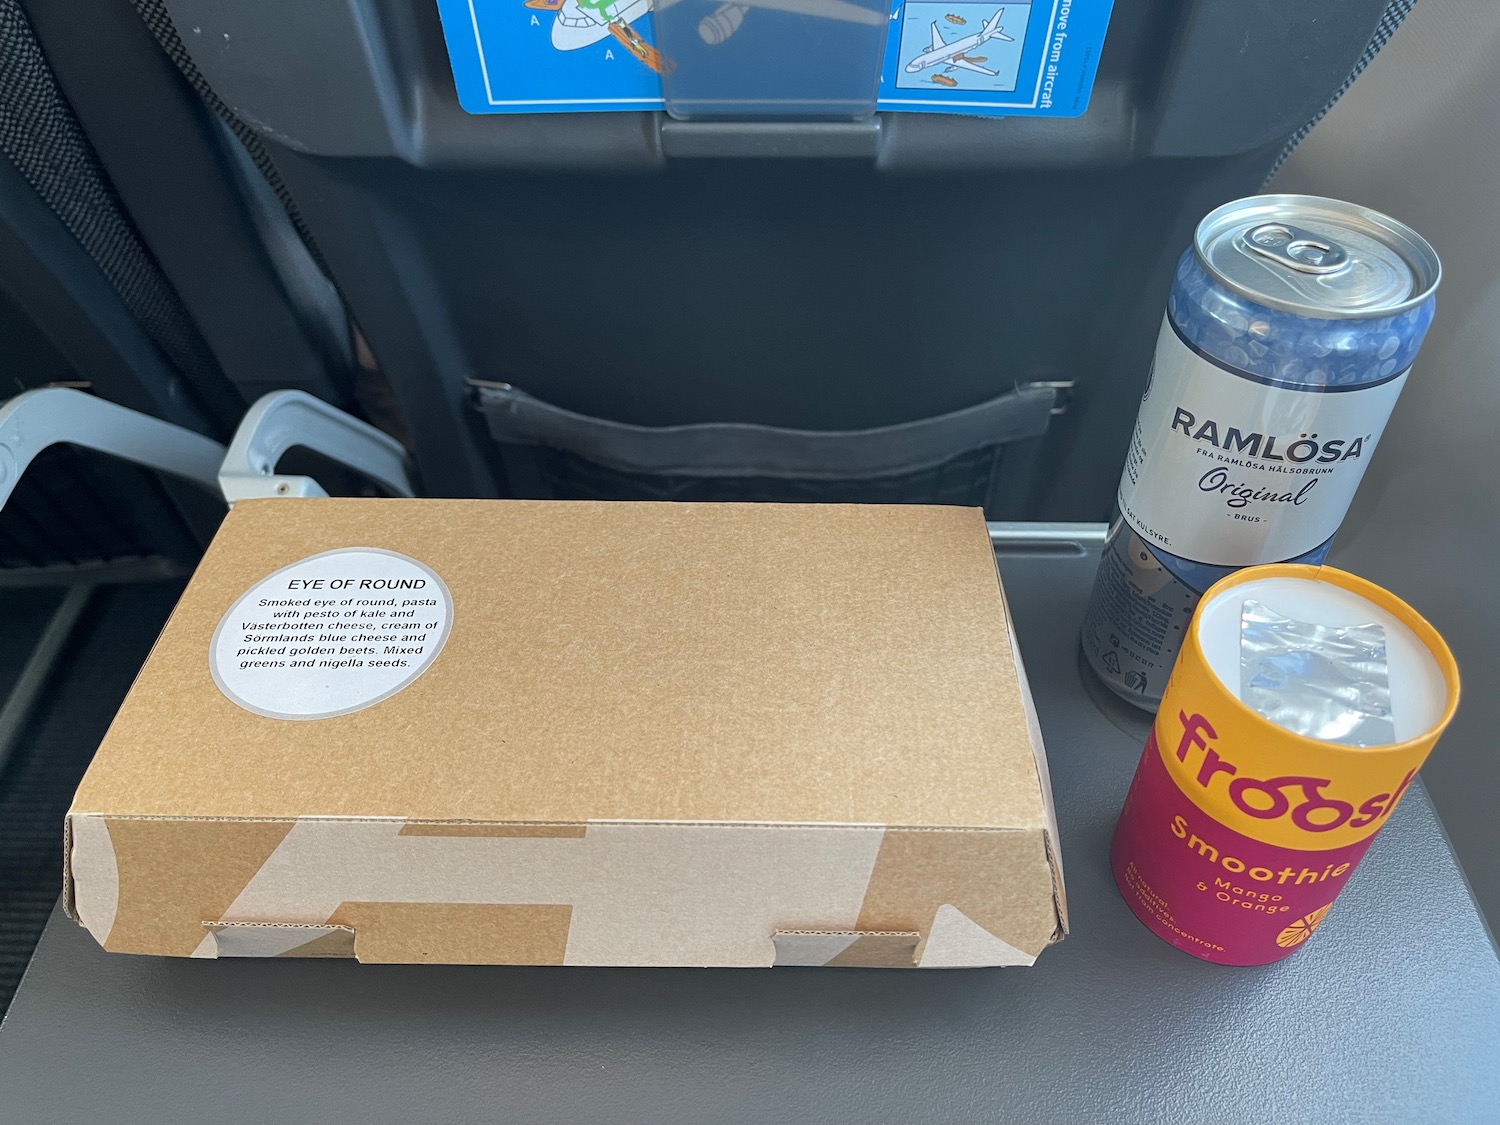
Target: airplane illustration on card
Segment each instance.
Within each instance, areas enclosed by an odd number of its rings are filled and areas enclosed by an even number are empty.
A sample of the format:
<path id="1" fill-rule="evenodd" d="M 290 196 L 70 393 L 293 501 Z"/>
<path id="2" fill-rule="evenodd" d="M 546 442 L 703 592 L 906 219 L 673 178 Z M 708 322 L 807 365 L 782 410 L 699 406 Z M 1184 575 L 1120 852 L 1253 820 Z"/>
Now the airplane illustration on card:
<path id="1" fill-rule="evenodd" d="M 570 51 L 593 45 L 613 33 L 611 27 L 627 27 L 649 11 L 670 8 L 677 0 L 599 0 L 563 0 L 557 7 L 551 34 L 552 47 L 561 51 Z M 748 9 L 765 9 L 855 23 L 873 27 L 885 25 L 889 18 L 886 14 L 847 0 L 741 0 L 722 4 L 699 24 L 699 35 L 707 44 L 716 45 L 734 34 Z M 533 0 L 528 6 L 540 7 L 545 3 L 549 9 L 556 0 Z"/>
<path id="2" fill-rule="evenodd" d="M 906 72 L 914 74 L 930 67 L 943 66 L 945 73 L 954 69 L 961 69 L 995 78 L 998 72 L 983 67 L 967 56 L 967 52 L 976 49 L 991 40 L 1014 42 L 1013 38 L 1005 34 L 1000 22 L 1004 12 L 1003 6 L 973 34 L 950 42 L 944 40 L 936 22 L 932 23 L 930 48 L 914 57 L 905 67 Z"/>

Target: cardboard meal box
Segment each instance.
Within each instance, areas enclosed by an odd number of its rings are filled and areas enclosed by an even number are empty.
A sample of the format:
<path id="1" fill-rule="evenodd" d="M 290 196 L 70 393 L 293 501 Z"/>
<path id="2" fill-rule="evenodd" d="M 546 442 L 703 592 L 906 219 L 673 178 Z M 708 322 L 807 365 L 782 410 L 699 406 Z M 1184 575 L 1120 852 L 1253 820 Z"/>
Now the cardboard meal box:
<path id="1" fill-rule="evenodd" d="M 361 961 L 644 966 L 823 965 L 953 967 L 1027 964 L 1066 932 L 1064 890 L 1044 755 L 986 528 L 979 510 L 929 507 L 403 500 L 286 499 L 242 502 L 228 515 L 107 734 L 67 816 L 65 905 L 108 951 L 184 956 L 354 956 Z"/>

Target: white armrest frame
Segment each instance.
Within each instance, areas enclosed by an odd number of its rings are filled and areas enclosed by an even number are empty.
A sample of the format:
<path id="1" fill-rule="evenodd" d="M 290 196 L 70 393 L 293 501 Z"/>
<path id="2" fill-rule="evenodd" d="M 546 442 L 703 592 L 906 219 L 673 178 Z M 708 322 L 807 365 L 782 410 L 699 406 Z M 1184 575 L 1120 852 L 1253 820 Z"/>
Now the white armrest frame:
<path id="1" fill-rule="evenodd" d="M 218 468 L 224 456 L 224 446 L 195 432 L 70 388 L 45 388 L 24 392 L 0 406 L 0 509 L 5 505 L 20 478 L 37 455 L 51 445 L 66 443 L 105 453 L 142 466 L 177 476 L 218 493 Z"/>
<path id="2" fill-rule="evenodd" d="M 219 469 L 217 481 L 228 504 L 244 499 L 280 497 L 324 497 L 329 494 L 310 477 L 275 473 L 276 465 L 287 450 L 297 445 L 316 451 L 379 483 L 395 496 L 414 497 L 410 457 L 400 443 L 381 431 L 302 391 L 288 390 L 266 394 L 251 407 L 240 424 Z"/>

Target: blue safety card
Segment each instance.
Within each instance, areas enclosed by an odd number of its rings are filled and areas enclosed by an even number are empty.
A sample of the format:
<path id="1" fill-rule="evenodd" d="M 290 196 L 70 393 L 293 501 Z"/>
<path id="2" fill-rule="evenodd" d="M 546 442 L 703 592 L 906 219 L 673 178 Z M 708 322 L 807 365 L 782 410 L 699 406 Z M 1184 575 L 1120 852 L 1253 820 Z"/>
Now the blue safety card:
<path id="1" fill-rule="evenodd" d="M 798 52 L 824 62 L 827 73 L 864 66 L 863 57 L 834 49 L 839 28 L 858 33 L 861 25 L 886 26 L 883 45 L 877 34 L 865 76 L 882 56 L 875 108 L 884 111 L 953 113 L 975 116 L 1078 116 L 1087 110 L 1113 0 L 1036 0 L 1032 3 L 895 0 L 889 14 L 842 0 L 655 0 L 662 10 L 652 13 L 653 0 L 437 0 L 459 100 L 470 114 L 658 110 L 664 108 L 663 77 L 734 75 L 735 57 L 759 60 L 763 87 L 773 89 L 781 71 L 794 65 Z M 655 20 L 691 27 L 693 34 L 668 36 L 673 51 L 664 50 Z M 675 54 L 694 70 L 676 70 Z"/>

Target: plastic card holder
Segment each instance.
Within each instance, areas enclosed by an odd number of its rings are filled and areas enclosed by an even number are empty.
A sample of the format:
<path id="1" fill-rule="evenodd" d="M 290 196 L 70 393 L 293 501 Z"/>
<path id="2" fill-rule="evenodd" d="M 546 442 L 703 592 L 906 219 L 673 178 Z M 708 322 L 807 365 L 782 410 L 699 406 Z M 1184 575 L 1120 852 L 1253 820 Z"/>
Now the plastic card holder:
<path id="1" fill-rule="evenodd" d="M 666 112 L 683 121 L 710 118 L 853 120 L 870 116 L 875 110 L 891 16 L 888 0 L 753 0 L 741 3 L 712 0 L 658 0 L 653 11 Z"/>

